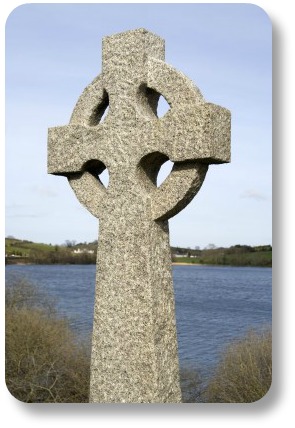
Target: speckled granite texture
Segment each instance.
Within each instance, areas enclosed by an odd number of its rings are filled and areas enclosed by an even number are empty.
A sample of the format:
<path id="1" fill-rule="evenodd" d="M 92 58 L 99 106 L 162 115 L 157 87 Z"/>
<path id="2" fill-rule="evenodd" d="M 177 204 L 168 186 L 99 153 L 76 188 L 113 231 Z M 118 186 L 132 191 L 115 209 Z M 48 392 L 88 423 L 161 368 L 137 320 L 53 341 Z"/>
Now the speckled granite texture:
<path id="1" fill-rule="evenodd" d="M 90 402 L 111 403 L 181 403 L 173 287 L 169 238 L 168 219 L 183 209 L 192 199 L 201 187 L 210 163 L 230 162 L 230 112 L 224 108 L 205 102 L 200 92 L 188 78 L 164 62 L 164 41 L 159 37 L 143 29 L 138 29 L 103 38 L 102 72 L 83 92 L 74 109 L 69 125 L 49 129 L 48 152 L 48 173 L 66 176 L 79 201 L 100 220 L 91 368 Z M 173 170 L 161 186 L 156 187 L 156 178 L 161 165 L 168 159 L 174 162 Z M 157 116 L 157 105 L 160 94 L 164 96 L 171 108 L 160 120 Z M 106 189 L 98 176 L 106 167 L 109 171 L 110 181 Z M 105 120 L 100 121 L 107 106 L 109 110 Z"/>

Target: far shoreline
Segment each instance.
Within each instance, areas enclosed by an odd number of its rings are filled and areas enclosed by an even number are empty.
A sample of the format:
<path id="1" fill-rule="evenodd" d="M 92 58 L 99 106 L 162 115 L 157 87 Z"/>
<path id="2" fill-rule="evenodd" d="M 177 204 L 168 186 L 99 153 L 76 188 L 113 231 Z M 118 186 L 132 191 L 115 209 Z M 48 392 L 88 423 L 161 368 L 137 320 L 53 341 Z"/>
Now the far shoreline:
<path id="1" fill-rule="evenodd" d="M 243 265 L 233 265 L 229 264 L 227 265 L 217 264 L 199 263 L 177 262 L 172 262 L 171 265 L 174 266 L 203 266 L 208 267 L 212 266 L 221 267 L 253 267 L 258 268 L 256 267 L 265 268 L 272 268 L 272 266 L 254 265 L 255 266 Z M 46 266 L 70 265 L 74 266 L 75 265 L 97 265 L 94 263 L 80 263 L 82 264 L 76 263 L 47 263 L 21 262 L 13 261 L 15 262 L 5 263 L 5 267 L 8 266 L 33 266 L 31 265 L 37 266 L 48 265 Z"/>
<path id="2" fill-rule="evenodd" d="M 188 266 L 205 266 L 205 264 L 198 263 L 194 263 L 180 262 L 172 262 L 172 265 L 176 265 L 176 266 L 178 265 L 183 266 L 181 265 Z"/>

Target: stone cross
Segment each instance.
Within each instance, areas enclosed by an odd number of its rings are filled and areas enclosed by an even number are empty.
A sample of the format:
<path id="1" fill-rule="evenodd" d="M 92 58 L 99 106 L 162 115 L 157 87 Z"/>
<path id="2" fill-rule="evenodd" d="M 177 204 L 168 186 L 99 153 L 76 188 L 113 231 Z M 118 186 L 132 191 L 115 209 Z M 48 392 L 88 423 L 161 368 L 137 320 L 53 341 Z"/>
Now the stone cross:
<path id="1" fill-rule="evenodd" d="M 168 219 L 178 213 L 191 201 L 202 185 L 209 164 L 230 162 L 230 114 L 228 110 L 205 101 L 200 92 L 188 78 L 164 62 L 164 40 L 142 28 L 103 38 L 102 73 L 84 90 L 75 107 L 69 125 L 49 129 L 48 152 L 48 173 L 66 177 L 80 202 L 100 221 L 91 363 L 90 402 L 113 403 L 156 403 L 181 402 L 174 300 L 169 239 Z M 174 163 L 171 173 L 159 188 L 156 184 L 157 174 L 162 164 L 169 159 Z M 160 95 L 164 96 L 171 109 L 161 118 L 157 118 L 157 104 Z M 106 167 L 109 172 L 109 186 L 105 188 L 99 177 Z M 109 110 L 105 120 L 100 121 L 108 105 Z"/>

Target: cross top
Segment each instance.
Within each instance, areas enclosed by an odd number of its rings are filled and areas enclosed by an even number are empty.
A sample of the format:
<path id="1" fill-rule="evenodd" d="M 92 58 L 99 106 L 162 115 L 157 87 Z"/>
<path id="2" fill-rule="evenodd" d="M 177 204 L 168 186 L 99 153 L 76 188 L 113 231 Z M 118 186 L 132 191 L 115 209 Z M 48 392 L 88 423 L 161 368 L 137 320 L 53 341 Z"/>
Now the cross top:
<path id="1" fill-rule="evenodd" d="M 164 62 L 164 40 L 142 28 L 103 38 L 102 73 L 84 90 L 75 107 L 69 125 L 49 129 L 48 148 L 48 173 L 66 176 L 79 201 L 100 221 L 91 363 L 90 402 L 131 402 L 144 403 L 181 401 L 179 377 L 168 219 L 179 212 L 191 201 L 202 185 L 209 164 L 230 162 L 230 112 L 224 108 L 205 102 L 200 92 L 188 78 Z M 171 173 L 160 187 L 156 186 L 157 175 L 162 164 L 169 159 L 174 163 Z M 157 118 L 157 105 L 161 94 L 171 107 L 162 118 Z M 98 178 L 106 167 L 109 172 L 109 184 L 106 189 Z M 108 106 L 107 118 L 101 120 Z"/>
<path id="2" fill-rule="evenodd" d="M 108 192 L 116 191 L 118 182 L 122 192 L 125 180 L 126 191 L 131 190 L 136 182 L 140 187 L 139 194 L 146 188 L 151 199 L 153 219 L 169 218 L 185 207 L 201 186 L 209 163 L 229 162 L 230 130 L 230 114 L 228 110 L 205 102 L 200 92 L 189 79 L 164 62 L 164 41 L 159 37 L 143 29 L 139 29 L 103 38 L 102 72 L 84 91 L 76 104 L 69 125 L 50 129 L 49 136 L 48 173 L 67 176 L 72 187 L 81 203 L 96 217 L 100 217 L 100 211 L 106 208 L 102 200 Z M 155 185 L 157 174 L 162 164 L 169 159 L 175 164 L 169 177 L 159 190 Z M 157 104 L 162 94 L 170 105 L 170 109 L 163 118 L 157 118 Z M 105 189 L 99 179 L 99 175 L 107 166 L 110 177 L 109 189 Z M 109 111 L 105 120 L 100 124 L 101 117 L 109 105 Z"/>

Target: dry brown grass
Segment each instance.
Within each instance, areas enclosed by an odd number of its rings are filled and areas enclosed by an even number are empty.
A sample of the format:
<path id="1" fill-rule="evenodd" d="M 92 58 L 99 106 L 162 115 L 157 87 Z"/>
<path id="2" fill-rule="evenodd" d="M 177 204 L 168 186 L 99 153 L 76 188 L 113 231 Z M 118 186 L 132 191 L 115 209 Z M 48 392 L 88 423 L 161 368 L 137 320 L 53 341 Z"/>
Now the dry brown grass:
<path id="1" fill-rule="evenodd" d="M 207 402 L 220 403 L 250 403 L 260 400 L 268 391 L 271 385 L 272 379 L 272 337 L 270 329 L 261 334 L 253 332 L 248 333 L 246 337 L 230 345 L 226 350 L 213 378 L 208 385 L 205 396 Z"/>
<path id="2" fill-rule="evenodd" d="M 81 344 L 77 344 L 74 336 L 71 332 L 65 320 L 58 319 L 52 307 L 52 303 L 47 301 L 43 296 L 38 296 L 38 289 L 22 280 L 17 283 L 9 285 L 6 298 L 6 384 L 12 395 L 24 402 L 53 403 L 72 402 L 88 402 L 89 386 L 89 370 L 90 362 L 88 354 Z"/>

